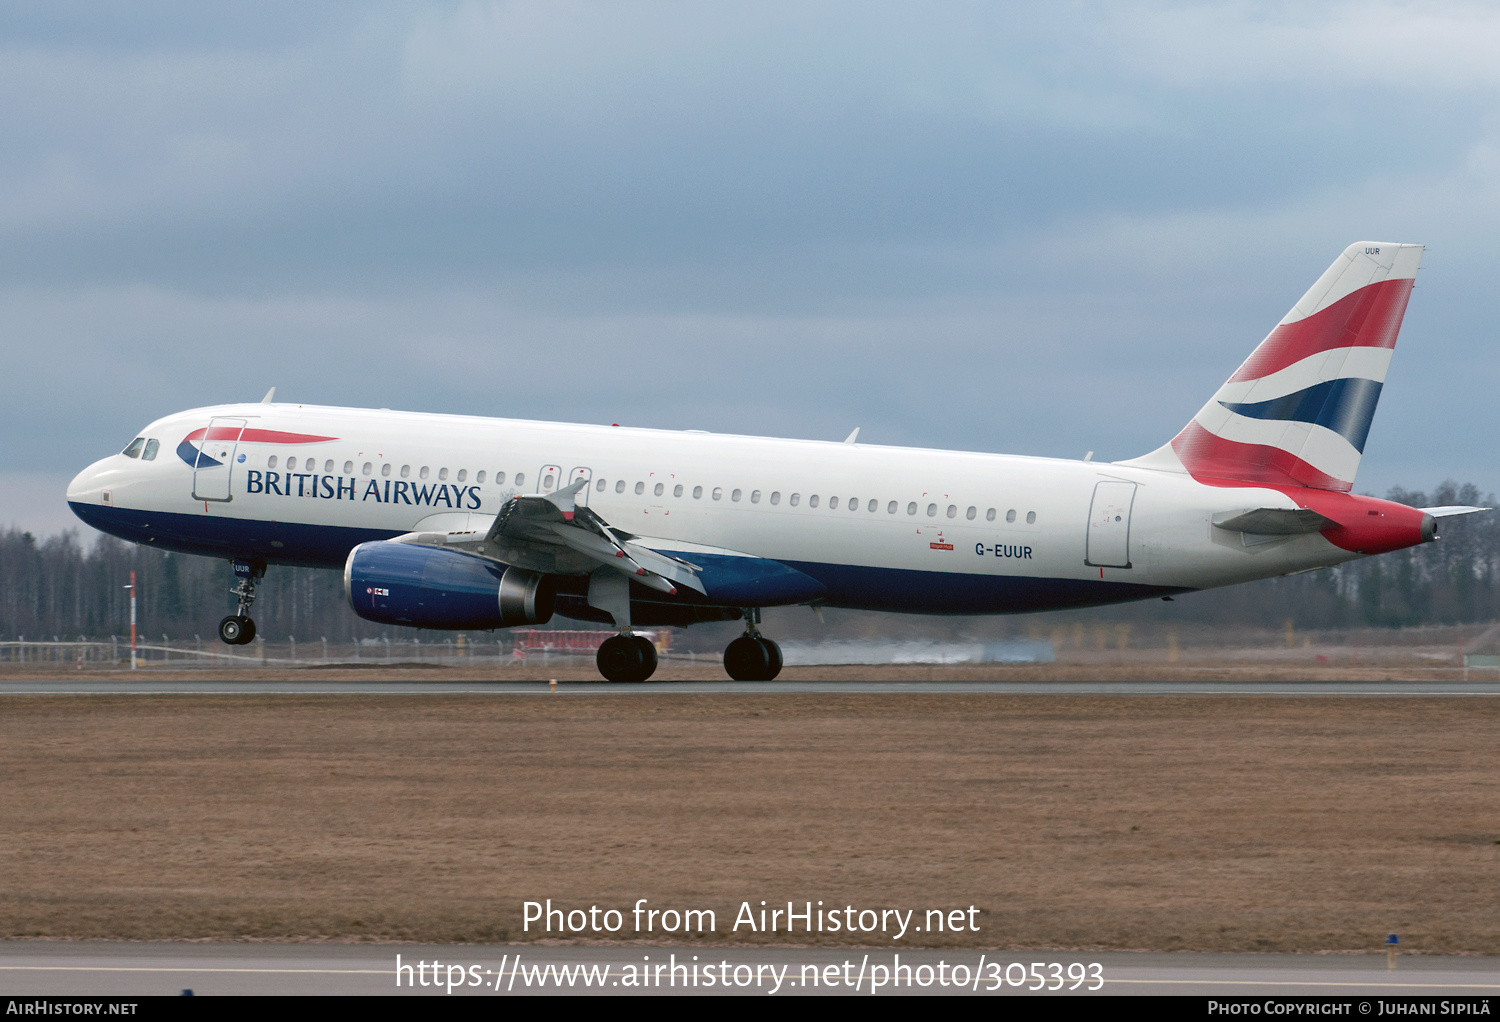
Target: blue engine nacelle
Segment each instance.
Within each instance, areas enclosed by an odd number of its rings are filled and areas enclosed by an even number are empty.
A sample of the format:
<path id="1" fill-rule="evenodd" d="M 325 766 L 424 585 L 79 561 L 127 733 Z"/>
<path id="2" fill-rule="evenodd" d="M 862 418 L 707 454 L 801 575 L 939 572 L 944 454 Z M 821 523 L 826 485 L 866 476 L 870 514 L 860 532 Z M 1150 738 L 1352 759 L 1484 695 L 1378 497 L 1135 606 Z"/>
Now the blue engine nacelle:
<path id="1" fill-rule="evenodd" d="M 389 541 L 363 543 L 352 550 L 344 568 L 345 591 L 352 608 L 362 618 L 381 623 L 432 629 L 487 629 L 546 623 L 554 615 L 555 581 L 549 576 L 508 566 L 455 550 Z"/>

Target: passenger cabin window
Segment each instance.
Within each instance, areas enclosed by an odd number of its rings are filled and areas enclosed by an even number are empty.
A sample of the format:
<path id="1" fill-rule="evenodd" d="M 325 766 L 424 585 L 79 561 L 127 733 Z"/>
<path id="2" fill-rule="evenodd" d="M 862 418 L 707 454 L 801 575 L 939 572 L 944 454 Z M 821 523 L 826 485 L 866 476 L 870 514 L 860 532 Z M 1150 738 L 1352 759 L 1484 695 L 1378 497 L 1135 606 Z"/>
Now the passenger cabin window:
<path id="1" fill-rule="evenodd" d="M 679 498 L 683 496 L 684 488 L 682 484 L 674 485 L 673 496 Z"/>
<path id="2" fill-rule="evenodd" d="M 664 483 L 657 483 L 654 488 L 653 492 L 655 496 L 662 496 L 664 493 Z"/>
<path id="3" fill-rule="evenodd" d="M 1011 509 L 1006 512 L 1005 519 L 1007 523 L 1013 523 L 1016 521 L 1017 513 L 1015 509 Z"/>
<path id="4" fill-rule="evenodd" d="M 297 464 L 297 459 L 294 457 L 288 457 L 285 466 L 287 471 L 295 471 Z"/>
<path id="5" fill-rule="evenodd" d="M 277 456 L 273 454 L 267 458 L 267 465 L 268 469 L 276 469 L 278 465 L 278 460 Z"/>
<path id="6" fill-rule="evenodd" d="M 525 473 L 516 473 L 513 480 L 513 486 L 520 487 L 524 485 Z M 497 477 L 497 483 L 503 483 L 504 479 L 504 473 L 499 473 Z"/>
<path id="7" fill-rule="evenodd" d="M 800 494 L 796 493 L 792 493 L 789 498 L 789 504 L 794 507 L 798 506 L 800 502 Z"/>
<path id="8" fill-rule="evenodd" d="M 128 457 L 134 459 L 139 457 L 145 444 L 145 438 L 139 437 L 133 440 L 121 453 Z"/>
<path id="9" fill-rule="evenodd" d="M 753 490 L 750 496 L 750 502 L 754 504 L 759 504 L 761 497 L 761 491 L 757 490 Z"/>
<path id="10" fill-rule="evenodd" d="M 429 468 L 426 466 L 422 466 L 419 471 L 419 478 L 424 480 L 429 477 Z"/>
<path id="11" fill-rule="evenodd" d="M 615 493 L 624 493 L 627 485 L 625 480 L 621 479 L 615 483 Z"/>
<path id="12" fill-rule="evenodd" d="M 159 450 L 160 445 L 158 439 L 148 439 L 146 443 L 141 456 L 142 460 L 149 461 L 154 460 Z"/>
<path id="13" fill-rule="evenodd" d="M 890 501 L 887 508 L 887 514 L 896 514 L 898 509 L 898 502 L 894 501 Z"/>
<path id="14" fill-rule="evenodd" d="M 439 472 L 438 477 L 440 481 L 448 479 L 449 471 L 447 468 L 440 468 Z"/>
<path id="15" fill-rule="evenodd" d="M 693 499 L 701 499 L 703 491 L 703 486 L 695 486 L 692 492 Z"/>
<path id="16" fill-rule="evenodd" d="M 955 518 L 958 510 L 956 505 L 949 505 L 946 512 L 947 517 L 951 519 Z"/>
<path id="17" fill-rule="evenodd" d="M 719 487 L 715 487 L 712 492 L 712 499 L 716 501 L 720 500 L 723 495 L 723 490 Z"/>
<path id="18" fill-rule="evenodd" d="M 774 491 L 770 494 L 769 503 L 774 506 L 779 504 L 781 497 L 780 491 Z"/>
<path id="19" fill-rule="evenodd" d="M 996 518 L 996 509 L 990 507 L 986 512 L 986 521 L 993 522 Z"/>
<path id="20" fill-rule="evenodd" d="M 828 505 L 829 509 L 837 509 L 839 505 L 839 499 L 836 495 L 829 498 Z"/>
<path id="21" fill-rule="evenodd" d="M 935 517 L 937 513 L 937 505 L 934 503 L 928 505 L 926 513 L 928 517 Z"/>
<path id="22" fill-rule="evenodd" d="M 635 484 L 634 491 L 636 495 L 640 495 L 644 493 L 645 485 L 643 481 L 639 481 Z"/>
<path id="23" fill-rule="evenodd" d="M 380 473 L 382 477 L 389 477 L 391 474 L 392 467 L 391 463 L 383 463 L 381 467 Z M 274 468 L 274 455 L 271 464 Z"/>
<path id="24" fill-rule="evenodd" d="M 367 476 L 371 476 L 373 469 L 373 465 L 369 462 L 365 462 L 362 467 L 362 475 Z"/>
<path id="25" fill-rule="evenodd" d="M 977 515 L 977 508 L 973 506 L 967 507 L 966 515 L 966 519 L 971 521 L 975 519 Z"/>
<path id="26" fill-rule="evenodd" d="M 819 505 L 819 495 L 815 494 L 809 497 L 808 504 L 810 508 L 817 508 Z"/>
<path id="27" fill-rule="evenodd" d="M 353 461 L 346 461 L 343 466 L 342 473 L 344 475 L 353 475 Z M 366 474 L 368 474 L 367 470 Z"/>
<path id="28" fill-rule="evenodd" d="M 456 478 L 458 482 L 465 482 L 467 478 L 467 469 L 460 469 L 457 474 Z"/>
<path id="29" fill-rule="evenodd" d="M 597 480 L 595 487 L 596 492 L 605 492 L 607 484 L 607 482 L 603 477 Z"/>
<path id="30" fill-rule="evenodd" d="M 325 462 L 324 469 L 324 474 L 332 474 L 334 470 L 334 461 L 330 459 Z"/>
<path id="31" fill-rule="evenodd" d="M 918 508 L 917 502 L 911 502 L 908 504 L 907 511 L 908 515 L 916 515 Z"/>
<path id="32" fill-rule="evenodd" d="M 400 470 L 400 477 L 405 479 L 410 477 L 411 469 L 410 465 L 403 465 Z"/>
<path id="33" fill-rule="evenodd" d="M 732 491 L 731 498 L 732 501 L 737 502 L 741 499 L 742 493 L 742 489 L 737 488 Z"/>
<path id="34" fill-rule="evenodd" d="M 874 499 L 871 499 L 868 504 L 867 511 L 873 513 L 878 510 L 878 500 Z"/>
<path id="35" fill-rule="evenodd" d="M 1027 524 L 1035 524 L 1037 516 L 1036 512 L 1032 511 L 1028 513 L 1026 519 Z"/>

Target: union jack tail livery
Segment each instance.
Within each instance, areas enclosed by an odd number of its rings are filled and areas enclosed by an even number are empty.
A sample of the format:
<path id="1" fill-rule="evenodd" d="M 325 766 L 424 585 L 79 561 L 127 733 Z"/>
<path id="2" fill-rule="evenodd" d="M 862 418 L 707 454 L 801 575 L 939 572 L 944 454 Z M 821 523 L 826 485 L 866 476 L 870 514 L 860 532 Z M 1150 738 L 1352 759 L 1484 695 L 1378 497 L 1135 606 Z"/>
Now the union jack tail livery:
<path id="1" fill-rule="evenodd" d="M 1134 463 L 1158 468 L 1179 466 L 1200 482 L 1309 487 L 1348 493 L 1352 486 L 1424 248 L 1420 245 L 1358 242 L 1346 249 L 1185 428 L 1166 446 Z"/>

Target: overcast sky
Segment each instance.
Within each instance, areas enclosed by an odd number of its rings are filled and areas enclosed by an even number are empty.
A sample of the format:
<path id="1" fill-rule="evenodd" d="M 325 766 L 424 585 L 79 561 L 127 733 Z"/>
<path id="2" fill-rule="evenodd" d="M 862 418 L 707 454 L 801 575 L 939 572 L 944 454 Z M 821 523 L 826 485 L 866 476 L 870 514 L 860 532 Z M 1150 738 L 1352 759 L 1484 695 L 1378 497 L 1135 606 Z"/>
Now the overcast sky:
<path id="1" fill-rule="evenodd" d="M 1430 245 L 1355 488 L 1429 488 L 1449 477 L 1500 490 L 1494 447 L 1500 293 L 1488 255 L 1500 230 L 1500 9 L 1482 4 L 1292 4 L 706 3 L 201 4 L 140 2 L 0 6 L 0 429 L 0 520 L 48 533 L 75 526 L 61 493 L 75 471 L 122 446 L 150 419 L 188 407 L 259 398 L 273 384 L 280 400 L 838 439 L 860 425 L 861 441 L 1103 459 L 1132 458 L 1169 440 L 1347 244 L 1369 239 Z"/>

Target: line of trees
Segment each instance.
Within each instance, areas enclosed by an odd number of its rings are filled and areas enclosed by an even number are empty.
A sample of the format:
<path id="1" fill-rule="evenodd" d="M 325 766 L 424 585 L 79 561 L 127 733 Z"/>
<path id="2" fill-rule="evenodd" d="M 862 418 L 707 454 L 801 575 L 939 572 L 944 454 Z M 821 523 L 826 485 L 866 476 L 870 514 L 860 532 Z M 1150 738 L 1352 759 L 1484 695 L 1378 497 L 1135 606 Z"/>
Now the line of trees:
<path id="1" fill-rule="evenodd" d="M 1180 597 L 1172 605 L 1153 601 L 1101 611 L 1118 620 L 1171 620 L 1188 623 L 1278 626 L 1290 617 L 1302 628 L 1383 627 L 1473 623 L 1500 619 L 1500 516 L 1500 512 L 1447 519 L 1441 523 L 1441 541 L 1314 572 Z M 100 638 L 129 632 L 129 572 L 137 572 L 139 632 L 149 640 L 215 636 L 218 619 L 234 611 L 233 575 L 226 561 L 164 552 L 102 536 L 86 548 L 73 532 L 38 541 L 30 534 L 12 529 L 0 536 L 0 639 Z M 260 634 L 272 641 L 329 639 L 335 641 L 404 636 L 407 629 L 386 629 L 355 617 L 345 601 L 339 571 L 273 567 L 259 584 L 253 613 Z M 1475 486 L 1447 483 L 1428 493 L 1395 489 L 1387 498 L 1414 506 L 1495 505 L 1494 495 L 1482 497 Z M 1014 627 L 1004 621 L 972 628 L 1003 633 Z M 557 618 L 556 627 L 581 627 Z"/>
<path id="2" fill-rule="evenodd" d="M 86 549 L 72 531 L 39 542 L 29 533 L 12 530 L 0 537 L 0 639 L 100 638 L 129 633 L 130 573 L 136 572 L 138 629 L 144 641 L 214 638 L 220 618 L 235 611 L 235 599 L 229 591 L 236 581 L 227 561 L 166 552 L 101 535 Z M 258 584 L 252 613 L 261 634 L 274 641 L 326 638 L 341 642 L 382 636 L 382 629 L 353 615 L 344 599 L 340 572 L 273 567 Z"/>

